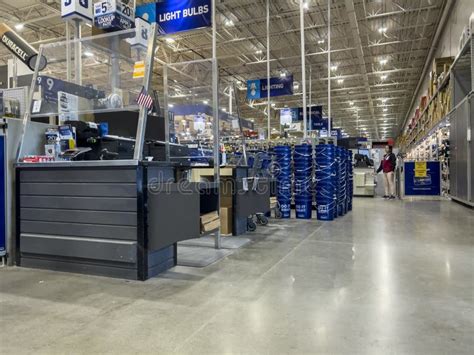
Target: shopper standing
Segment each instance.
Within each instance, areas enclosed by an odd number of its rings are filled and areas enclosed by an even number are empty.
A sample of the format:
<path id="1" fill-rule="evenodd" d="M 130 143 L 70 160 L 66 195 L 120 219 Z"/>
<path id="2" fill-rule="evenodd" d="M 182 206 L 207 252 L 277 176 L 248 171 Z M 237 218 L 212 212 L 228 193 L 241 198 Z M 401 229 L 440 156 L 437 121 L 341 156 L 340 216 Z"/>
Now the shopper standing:
<path id="1" fill-rule="evenodd" d="M 395 175 L 396 161 L 396 157 L 392 150 L 392 146 L 387 145 L 385 148 L 385 154 L 382 160 L 378 169 L 377 168 L 377 173 L 383 171 L 384 179 L 384 184 L 385 192 L 384 199 L 395 199 Z"/>

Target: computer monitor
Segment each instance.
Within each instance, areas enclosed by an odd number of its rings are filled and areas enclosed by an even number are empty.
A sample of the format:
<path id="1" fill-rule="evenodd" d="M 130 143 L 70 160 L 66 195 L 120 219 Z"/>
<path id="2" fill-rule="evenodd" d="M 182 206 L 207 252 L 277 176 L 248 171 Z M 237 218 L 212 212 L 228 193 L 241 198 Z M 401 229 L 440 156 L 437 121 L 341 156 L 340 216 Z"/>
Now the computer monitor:
<path id="1" fill-rule="evenodd" d="M 370 150 L 368 149 L 359 149 L 358 152 L 358 154 L 366 156 L 369 158 L 370 158 Z"/>

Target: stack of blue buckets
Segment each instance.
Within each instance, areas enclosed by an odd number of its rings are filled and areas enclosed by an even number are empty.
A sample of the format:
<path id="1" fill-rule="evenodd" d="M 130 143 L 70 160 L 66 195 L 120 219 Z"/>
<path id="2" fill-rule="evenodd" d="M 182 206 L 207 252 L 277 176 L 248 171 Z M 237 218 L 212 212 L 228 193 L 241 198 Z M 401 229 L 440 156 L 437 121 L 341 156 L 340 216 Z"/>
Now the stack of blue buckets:
<path id="1" fill-rule="evenodd" d="M 301 219 L 310 219 L 312 215 L 312 203 L 313 197 L 312 188 L 313 162 L 312 145 L 296 145 L 294 149 L 293 159 L 294 163 L 294 196 L 295 202 L 296 218 Z"/>
<path id="2" fill-rule="evenodd" d="M 337 162 L 336 146 L 327 144 L 320 144 L 315 147 L 315 164 L 316 192 L 317 218 L 320 220 L 333 220 L 337 215 L 338 182 L 338 172 L 339 166 Z"/>
<path id="3" fill-rule="evenodd" d="M 347 205 L 347 211 L 351 211 L 352 209 L 353 189 L 353 163 L 352 165 L 353 156 L 352 151 L 348 150 L 347 153 Z"/>
<path id="4" fill-rule="evenodd" d="M 291 214 L 291 200 L 292 196 L 291 181 L 291 146 L 274 146 L 274 151 L 276 159 L 276 163 L 275 174 L 277 182 L 277 198 L 282 218 L 290 218 Z"/>
<path id="5" fill-rule="evenodd" d="M 338 167 L 337 175 L 338 179 L 337 204 L 337 216 L 342 216 L 347 213 L 346 197 L 347 177 L 347 157 L 346 150 L 342 147 L 337 146 L 336 149 L 336 159 Z"/>

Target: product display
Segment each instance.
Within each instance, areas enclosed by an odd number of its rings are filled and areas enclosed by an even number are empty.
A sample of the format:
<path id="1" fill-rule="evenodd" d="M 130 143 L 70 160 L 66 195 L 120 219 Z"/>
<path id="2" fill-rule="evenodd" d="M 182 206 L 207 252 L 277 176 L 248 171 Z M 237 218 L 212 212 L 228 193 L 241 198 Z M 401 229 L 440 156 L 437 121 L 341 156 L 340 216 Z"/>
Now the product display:
<path id="1" fill-rule="evenodd" d="M 294 197 L 296 218 L 306 219 L 310 219 L 312 214 L 312 208 L 313 194 L 312 187 L 313 165 L 313 149 L 311 145 L 298 145 L 294 147 L 293 159 L 294 175 Z"/>
<path id="2" fill-rule="evenodd" d="M 291 182 L 291 146 L 277 146 L 273 148 L 275 155 L 275 170 L 274 174 L 276 178 L 277 184 L 277 198 L 279 205 L 281 216 L 283 218 L 290 218 L 291 214 L 292 189 Z"/>

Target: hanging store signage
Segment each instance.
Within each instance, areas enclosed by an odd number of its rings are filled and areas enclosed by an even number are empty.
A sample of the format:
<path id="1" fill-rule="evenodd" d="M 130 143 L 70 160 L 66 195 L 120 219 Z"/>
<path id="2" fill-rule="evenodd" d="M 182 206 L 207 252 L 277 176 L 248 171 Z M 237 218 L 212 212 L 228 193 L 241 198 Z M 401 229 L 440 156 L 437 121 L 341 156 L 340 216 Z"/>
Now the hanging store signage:
<path id="1" fill-rule="evenodd" d="M 148 40 L 151 33 L 151 25 L 146 21 L 138 17 L 135 20 L 135 37 L 127 39 L 126 40 L 132 47 L 137 48 L 146 49 L 148 45 Z"/>
<path id="2" fill-rule="evenodd" d="M 328 121 L 327 117 L 323 117 L 322 113 L 323 109 L 322 106 L 313 106 L 310 111 L 307 107 L 307 119 L 308 123 L 307 126 L 309 130 L 328 130 Z M 297 108 L 297 115 L 292 115 L 295 116 L 297 121 L 303 121 L 303 108 Z"/>
<path id="3" fill-rule="evenodd" d="M 132 28 L 134 24 L 135 12 L 133 1 L 129 0 L 105 0 L 94 4 L 94 26 L 103 30 L 124 30 Z"/>
<path id="4" fill-rule="evenodd" d="M 47 102 L 54 103 L 58 103 L 58 93 L 63 92 L 88 99 L 96 99 L 105 98 L 105 94 L 103 91 L 99 91 L 93 88 L 79 85 L 58 79 L 45 76 L 38 76 L 37 80 L 37 84 L 41 89 L 41 98 Z"/>
<path id="5" fill-rule="evenodd" d="M 405 176 L 405 196 L 439 196 L 441 193 L 441 183 L 440 162 L 431 161 L 422 162 L 426 165 L 426 176 L 417 176 L 417 166 L 416 162 L 405 162 L 404 172 Z M 419 171 L 421 171 L 421 164 L 418 164 Z"/>
<path id="6" fill-rule="evenodd" d="M 210 27 L 212 24 L 211 0 L 166 0 L 162 2 L 144 4 L 137 7 L 136 16 L 142 18 L 151 23 L 156 22 L 158 33 L 162 35 L 168 35 L 179 32 L 192 30 L 205 27 Z"/>
<path id="7" fill-rule="evenodd" d="M 75 19 L 84 20 L 88 22 L 92 22 L 92 0 L 62 0 L 61 5 L 61 17 L 64 19 Z"/>
<path id="8" fill-rule="evenodd" d="M 293 75 L 283 77 L 278 77 L 270 78 L 270 96 L 272 97 L 289 95 L 293 95 Z M 247 81 L 247 99 L 250 100 L 264 99 L 268 97 L 268 81 L 265 77 L 265 79 L 261 79 L 251 80 Z"/>
<path id="9" fill-rule="evenodd" d="M 38 52 L 31 46 L 22 38 L 15 33 L 10 27 L 5 24 L 0 24 L 0 32 L 1 40 L 2 44 L 34 72 L 38 58 Z M 46 59 L 43 55 L 40 60 L 39 67 L 40 72 L 46 67 L 47 63 Z"/>

